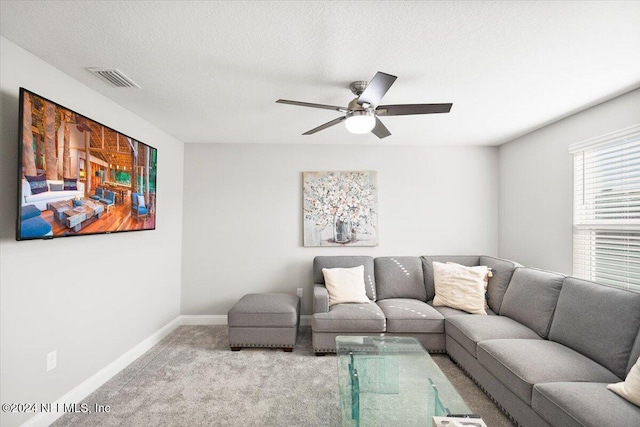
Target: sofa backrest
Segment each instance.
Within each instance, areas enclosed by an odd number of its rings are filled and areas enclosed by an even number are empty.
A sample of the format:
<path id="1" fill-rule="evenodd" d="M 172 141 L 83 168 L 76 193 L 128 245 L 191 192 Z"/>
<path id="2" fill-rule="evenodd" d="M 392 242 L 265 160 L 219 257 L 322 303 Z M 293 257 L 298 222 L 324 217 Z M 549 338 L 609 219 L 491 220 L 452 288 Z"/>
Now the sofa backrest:
<path id="1" fill-rule="evenodd" d="M 425 284 L 426 292 L 427 293 L 426 298 L 427 301 L 433 300 L 435 293 L 434 275 L 433 264 L 434 261 L 443 263 L 452 262 L 467 266 L 478 266 L 479 264 L 480 256 L 467 256 L 452 255 L 448 256 L 422 256 L 421 259 Z"/>
<path id="2" fill-rule="evenodd" d="M 510 318 L 530 328 L 543 338 L 548 336 L 549 331 L 565 276 L 560 274 L 531 268 L 522 267 L 515 270 L 504 296 L 499 314 Z"/>
<path id="3" fill-rule="evenodd" d="M 487 295 L 488 293 L 488 304 L 493 312 L 498 313 L 500 309 L 504 295 L 512 276 L 513 271 L 521 265 L 504 259 L 487 256 L 422 256 L 423 272 L 428 301 L 433 299 L 435 295 L 435 291 L 433 265 L 433 261 L 445 263 L 448 262 L 453 262 L 470 267 L 479 265 L 491 267 L 493 275 L 488 282 Z"/>
<path id="4" fill-rule="evenodd" d="M 374 267 L 378 300 L 393 298 L 410 298 L 425 301 L 427 296 L 424 281 L 421 259 L 417 257 L 379 257 L 374 259 Z"/>
<path id="5" fill-rule="evenodd" d="M 627 375 L 635 363 L 639 360 L 640 356 L 640 329 L 636 338 L 634 345 L 633 345 L 626 371 Z"/>
<path id="6" fill-rule="evenodd" d="M 563 283 L 549 334 L 549 339 L 571 348 L 599 363 L 621 378 L 625 377 L 633 348 L 640 328 L 640 293 L 625 290 L 567 276 Z"/>
<path id="7" fill-rule="evenodd" d="M 521 265 L 512 261 L 483 255 L 479 260 L 479 265 L 491 267 L 492 271 L 492 277 L 489 279 L 487 292 L 488 296 L 488 305 L 495 313 L 499 313 L 502 305 L 504 296 L 516 268 L 521 267 Z"/>
<path id="8" fill-rule="evenodd" d="M 374 261 L 372 257 L 366 256 L 315 256 L 313 264 L 313 279 L 315 284 L 325 284 L 322 268 L 350 268 L 364 265 L 364 278 L 367 297 L 374 302 L 377 298 L 376 291 L 376 284 L 374 270 Z"/>
<path id="9" fill-rule="evenodd" d="M 22 194 L 23 199 L 28 196 L 32 196 L 30 184 L 26 179 L 22 178 Z M 64 184 L 64 180 L 47 180 L 47 184 L 48 190 L 46 191 L 51 191 L 51 183 L 58 184 Z M 84 193 L 84 183 L 79 181 L 77 183 L 77 192 Z"/>

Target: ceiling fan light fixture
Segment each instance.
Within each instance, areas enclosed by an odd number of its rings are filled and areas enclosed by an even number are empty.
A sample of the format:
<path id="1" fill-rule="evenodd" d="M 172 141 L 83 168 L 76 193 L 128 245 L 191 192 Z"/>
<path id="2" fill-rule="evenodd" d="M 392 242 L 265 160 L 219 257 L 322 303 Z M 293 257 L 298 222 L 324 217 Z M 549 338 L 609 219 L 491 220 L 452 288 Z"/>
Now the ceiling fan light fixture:
<path id="1" fill-rule="evenodd" d="M 347 113 L 345 122 L 345 126 L 350 133 L 357 134 L 365 134 L 371 132 L 375 126 L 376 121 L 374 111 L 369 111 L 363 110 L 359 111 L 358 110 Z"/>

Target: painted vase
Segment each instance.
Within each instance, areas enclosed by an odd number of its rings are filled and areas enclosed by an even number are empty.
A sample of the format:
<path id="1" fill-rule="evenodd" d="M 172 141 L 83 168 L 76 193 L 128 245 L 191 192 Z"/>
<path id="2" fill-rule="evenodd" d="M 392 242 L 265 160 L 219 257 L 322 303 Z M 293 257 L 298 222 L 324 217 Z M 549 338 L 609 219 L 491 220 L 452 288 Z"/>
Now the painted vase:
<path id="1" fill-rule="evenodd" d="M 352 231 L 351 222 L 348 218 L 346 219 L 340 219 L 337 215 L 334 220 L 334 241 L 337 243 L 349 243 L 352 238 Z"/>

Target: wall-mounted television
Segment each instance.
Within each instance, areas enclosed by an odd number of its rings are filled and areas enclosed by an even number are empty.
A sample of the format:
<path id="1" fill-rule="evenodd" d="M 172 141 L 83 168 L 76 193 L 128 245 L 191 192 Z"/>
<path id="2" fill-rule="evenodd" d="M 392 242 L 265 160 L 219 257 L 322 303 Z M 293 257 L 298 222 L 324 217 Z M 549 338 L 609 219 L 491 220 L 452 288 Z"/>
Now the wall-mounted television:
<path id="1" fill-rule="evenodd" d="M 156 222 L 156 199 L 157 149 L 21 87 L 19 105 L 18 194 L 16 240 L 45 239 L 83 235 L 148 230 L 154 230 Z"/>

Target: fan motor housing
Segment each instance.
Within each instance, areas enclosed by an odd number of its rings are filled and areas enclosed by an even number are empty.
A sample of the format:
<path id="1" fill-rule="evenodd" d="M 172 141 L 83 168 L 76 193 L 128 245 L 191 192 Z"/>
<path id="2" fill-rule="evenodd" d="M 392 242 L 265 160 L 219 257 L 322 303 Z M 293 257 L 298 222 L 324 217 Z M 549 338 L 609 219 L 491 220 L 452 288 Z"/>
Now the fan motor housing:
<path id="1" fill-rule="evenodd" d="M 349 86 L 350 89 L 352 93 L 358 97 L 362 94 L 368 85 L 370 83 L 367 81 L 353 81 Z"/>
<path id="2" fill-rule="evenodd" d="M 355 97 L 348 105 L 348 110 L 353 111 L 363 111 L 368 110 L 365 108 L 357 102 L 359 98 Z"/>

